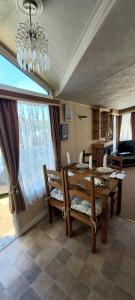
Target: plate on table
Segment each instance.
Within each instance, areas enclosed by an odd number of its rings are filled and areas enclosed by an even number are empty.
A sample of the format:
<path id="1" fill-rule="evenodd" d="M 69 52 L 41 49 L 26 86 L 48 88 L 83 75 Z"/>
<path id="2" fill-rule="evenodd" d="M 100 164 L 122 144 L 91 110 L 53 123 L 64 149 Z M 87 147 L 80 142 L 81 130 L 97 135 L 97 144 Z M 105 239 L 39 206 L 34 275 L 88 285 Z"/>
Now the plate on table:
<path id="1" fill-rule="evenodd" d="M 80 163 L 82 164 L 76 164 L 76 168 L 79 169 L 85 169 L 89 167 L 88 164 L 84 163 Z"/>
<path id="2" fill-rule="evenodd" d="M 99 167 L 95 170 L 99 173 L 108 174 L 113 172 L 113 169 L 108 167 Z"/>
<path id="3" fill-rule="evenodd" d="M 95 186 L 99 186 L 101 184 L 101 180 L 98 178 L 94 178 L 94 184 Z M 86 178 L 86 180 L 90 181 L 90 177 L 84 177 L 85 180 Z"/>

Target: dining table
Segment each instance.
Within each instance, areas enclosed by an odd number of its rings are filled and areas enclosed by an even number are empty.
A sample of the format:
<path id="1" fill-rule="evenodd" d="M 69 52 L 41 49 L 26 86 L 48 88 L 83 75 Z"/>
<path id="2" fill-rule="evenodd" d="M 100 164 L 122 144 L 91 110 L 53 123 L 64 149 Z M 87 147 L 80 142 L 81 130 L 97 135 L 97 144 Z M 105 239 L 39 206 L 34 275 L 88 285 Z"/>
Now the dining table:
<path id="1" fill-rule="evenodd" d="M 77 168 L 77 164 L 75 163 L 67 167 L 68 172 L 69 172 L 74 175 L 80 177 L 78 178 L 83 178 L 93 176 L 101 180 L 102 184 L 95 186 L 95 197 L 101 199 L 102 203 L 102 221 L 103 226 L 101 234 L 101 239 L 102 243 L 106 244 L 107 243 L 107 239 L 108 219 L 108 202 L 109 196 L 112 191 L 117 188 L 118 191 L 117 196 L 117 215 L 119 215 L 121 211 L 122 191 L 122 181 L 121 179 L 113 178 L 110 177 L 110 172 L 109 174 L 99 173 L 97 170 L 97 165 L 95 168 L 95 166 L 91 169 L 87 168 L 81 169 Z M 120 170 L 119 172 L 114 169 L 112 170 L 120 173 Z"/>

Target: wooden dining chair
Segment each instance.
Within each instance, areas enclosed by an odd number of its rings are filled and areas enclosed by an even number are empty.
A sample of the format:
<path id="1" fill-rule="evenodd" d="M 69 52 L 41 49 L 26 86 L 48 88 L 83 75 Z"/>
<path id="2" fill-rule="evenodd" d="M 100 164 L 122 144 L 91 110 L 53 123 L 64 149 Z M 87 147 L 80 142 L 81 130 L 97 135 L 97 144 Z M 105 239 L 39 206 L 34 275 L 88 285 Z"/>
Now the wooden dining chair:
<path id="1" fill-rule="evenodd" d="M 107 158 L 107 163 L 108 167 L 110 167 L 121 172 L 123 167 L 123 161 L 122 157 L 110 155 L 108 155 Z M 111 202 L 110 215 L 112 218 L 114 211 L 114 205 L 117 199 L 118 193 L 118 186 L 110 193 L 109 197 L 111 198 Z"/>
<path id="2" fill-rule="evenodd" d="M 70 178 L 65 170 L 65 188 L 66 192 L 67 210 L 68 233 L 69 238 L 70 237 L 72 236 L 72 221 L 75 219 L 81 221 L 81 222 L 86 224 L 91 227 L 92 231 L 91 233 L 92 235 L 92 252 L 93 254 L 96 250 L 96 236 L 98 225 L 100 224 L 103 229 L 102 222 L 102 206 L 101 200 L 97 199 L 96 201 L 95 196 L 94 177 L 91 177 L 91 181 L 89 181 L 85 179 L 81 179 L 76 176 L 71 176 Z"/>
<path id="3" fill-rule="evenodd" d="M 45 164 L 43 167 L 43 169 L 45 182 L 46 194 L 45 200 L 48 207 L 49 223 L 52 223 L 53 219 L 53 212 L 54 208 L 55 208 L 61 211 L 64 217 L 65 228 L 66 236 L 68 232 L 67 233 L 68 227 L 67 228 L 66 209 L 66 203 L 65 190 L 64 175 L 64 171 L 62 170 L 60 171 L 48 170 Z"/>
<path id="4" fill-rule="evenodd" d="M 89 157 L 92 153 L 85 152 L 85 150 L 83 150 L 83 163 L 88 163 L 89 159 Z"/>

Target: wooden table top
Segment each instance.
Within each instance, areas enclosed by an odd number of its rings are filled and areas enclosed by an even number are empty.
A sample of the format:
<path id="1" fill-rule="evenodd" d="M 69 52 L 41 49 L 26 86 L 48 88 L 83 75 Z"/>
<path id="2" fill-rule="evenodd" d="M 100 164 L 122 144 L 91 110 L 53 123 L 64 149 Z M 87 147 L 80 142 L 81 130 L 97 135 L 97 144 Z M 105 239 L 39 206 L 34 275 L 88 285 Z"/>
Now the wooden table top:
<path id="1" fill-rule="evenodd" d="M 88 169 L 83 169 L 81 170 L 76 168 L 76 164 L 70 165 L 68 169 L 72 171 L 76 176 L 83 177 L 91 176 L 91 175 L 97 178 L 101 179 L 104 175 L 106 176 L 107 180 L 104 180 L 104 187 L 100 186 L 95 186 L 95 189 L 96 197 L 102 197 L 100 198 L 108 197 L 110 193 L 114 188 L 118 186 L 118 179 L 110 178 L 110 174 L 103 174 L 99 173 L 96 171 L 97 167 L 94 167 L 92 170 Z"/>

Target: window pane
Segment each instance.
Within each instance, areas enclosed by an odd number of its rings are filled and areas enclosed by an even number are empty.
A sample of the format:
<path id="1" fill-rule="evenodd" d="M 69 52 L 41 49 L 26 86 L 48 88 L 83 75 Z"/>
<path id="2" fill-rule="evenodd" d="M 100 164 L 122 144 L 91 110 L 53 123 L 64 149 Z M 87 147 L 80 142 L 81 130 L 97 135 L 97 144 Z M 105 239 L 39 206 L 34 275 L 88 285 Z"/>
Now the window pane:
<path id="1" fill-rule="evenodd" d="M 132 138 L 131 122 L 131 113 L 126 113 L 128 114 L 123 114 L 122 117 L 121 129 L 120 134 L 120 140 L 122 141 L 127 140 L 131 140 Z"/>
<path id="2" fill-rule="evenodd" d="M 30 78 L 25 74 L 9 61 L 4 57 L 1 54 L 0 56 L 0 84 L 7 85 L 9 86 L 27 90 L 35 92 L 45 94 L 43 95 L 48 95 L 48 91 L 44 89 L 38 84 L 33 80 Z"/>
<path id="3" fill-rule="evenodd" d="M 7 179 L 6 172 L 3 159 L 1 149 L 0 150 L 0 195 L 3 194 L 8 193 L 8 188 Z"/>
<path id="4" fill-rule="evenodd" d="M 43 106 L 20 103 L 18 105 L 19 124 L 20 132 L 20 178 L 22 189 L 24 193 L 25 198 L 28 203 L 32 203 L 34 200 L 39 199 L 43 196 L 45 189 L 44 179 L 43 174 L 43 165 L 46 164 L 49 169 L 55 169 L 55 163 L 53 147 L 51 135 L 50 123 L 49 112 L 48 106 Z"/>

